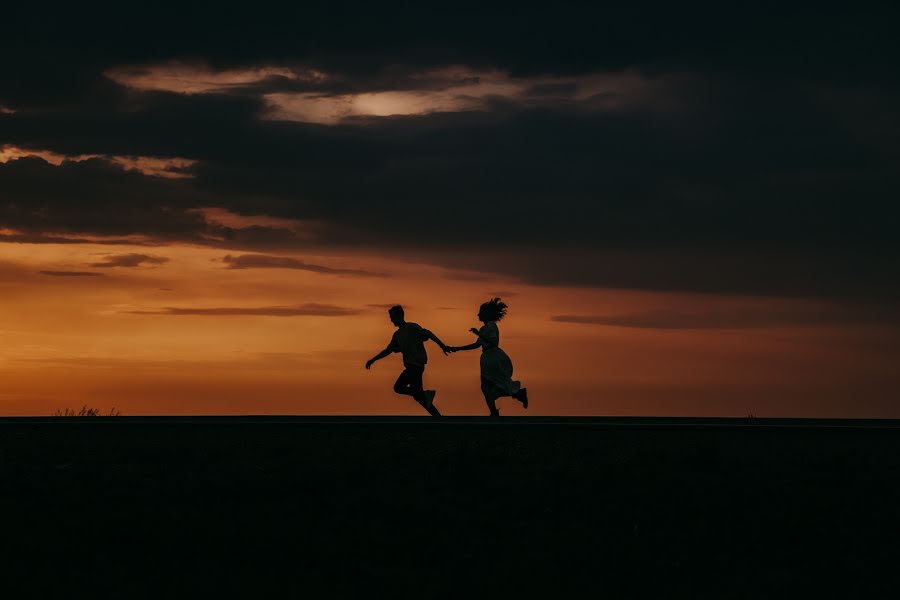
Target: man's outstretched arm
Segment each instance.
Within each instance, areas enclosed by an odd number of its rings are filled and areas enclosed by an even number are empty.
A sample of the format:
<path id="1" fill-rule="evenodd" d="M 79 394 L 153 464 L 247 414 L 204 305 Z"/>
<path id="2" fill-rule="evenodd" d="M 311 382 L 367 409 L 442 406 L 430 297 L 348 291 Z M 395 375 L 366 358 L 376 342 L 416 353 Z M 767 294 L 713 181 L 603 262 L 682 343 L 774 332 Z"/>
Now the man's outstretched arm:
<path id="1" fill-rule="evenodd" d="M 427 332 L 428 339 L 430 339 L 437 343 L 444 353 L 445 355 L 449 355 L 449 347 L 440 340 L 434 333 L 429 330 L 426 330 Z"/>
<path id="2" fill-rule="evenodd" d="M 366 362 L 365 368 L 370 369 L 373 363 L 386 357 L 393 353 L 393 349 L 389 346 L 383 350 L 372 358 Z"/>

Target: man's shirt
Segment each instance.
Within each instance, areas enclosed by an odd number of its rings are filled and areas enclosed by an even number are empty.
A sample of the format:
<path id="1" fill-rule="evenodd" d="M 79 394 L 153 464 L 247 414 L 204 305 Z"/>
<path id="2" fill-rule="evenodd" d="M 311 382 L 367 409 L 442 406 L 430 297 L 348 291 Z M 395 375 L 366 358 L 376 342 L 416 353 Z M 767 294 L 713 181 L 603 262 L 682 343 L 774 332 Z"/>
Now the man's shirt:
<path id="1" fill-rule="evenodd" d="M 416 323 L 406 322 L 397 329 L 393 336 L 390 345 L 387 347 L 394 353 L 398 352 L 402 353 L 404 365 L 420 367 L 424 368 L 427 362 L 427 354 L 423 343 L 430 337 L 431 333 L 417 324 Z"/>

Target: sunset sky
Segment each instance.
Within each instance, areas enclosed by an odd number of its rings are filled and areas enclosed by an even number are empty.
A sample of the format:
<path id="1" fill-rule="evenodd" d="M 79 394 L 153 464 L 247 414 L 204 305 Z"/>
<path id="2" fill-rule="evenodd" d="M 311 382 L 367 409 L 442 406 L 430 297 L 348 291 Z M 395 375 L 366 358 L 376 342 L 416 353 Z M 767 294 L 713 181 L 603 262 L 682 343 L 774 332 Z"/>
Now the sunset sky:
<path id="1" fill-rule="evenodd" d="M 511 306 L 500 337 L 532 399 L 528 414 L 861 417 L 900 417 L 900 87 L 894 18 L 874 11 L 810 12 L 756 4 L 740 19 L 713 9 L 584 7 L 555 3 L 531 10 L 393 8 L 302 3 L 291 9 L 184 7 L 177 13 L 126 8 L 4 9 L 0 39 L 0 415 L 41 415 L 86 405 L 127 414 L 426 414 L 390 388 L 402 365 L 397 355 L 364 370 L 365 361 L 386 346 L 394 330 L 385 310 L 396 303 L 451 345 L 469 344 L 479 304 L 498 295 Z M 479 389 L 478 352 L 444 356 L 431 344 L 425 386 L 438 389 L 436 403 L 446 415 L 487 414 Z M 500 400 L 503 415 L 526 415 L 516 401 Z"/>

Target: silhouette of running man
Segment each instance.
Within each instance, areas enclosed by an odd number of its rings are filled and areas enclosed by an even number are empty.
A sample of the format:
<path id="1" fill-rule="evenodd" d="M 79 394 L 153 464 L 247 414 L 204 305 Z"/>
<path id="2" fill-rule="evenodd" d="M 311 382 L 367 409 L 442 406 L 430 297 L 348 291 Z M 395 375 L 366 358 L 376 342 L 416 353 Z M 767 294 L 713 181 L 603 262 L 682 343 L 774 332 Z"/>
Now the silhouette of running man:
<path id="1" fill-rule="evenodd" d="M 401 352 L 403 357 L 404 369 L 394 384 L 394 391 L 398 394 L 411 396 L 433 416 L 442 416 L 433 402 L 437 391 L 423 389 L 423 375 L 428 356 L 423 343 L 429 339 L 437 343 L 446 354 L 448 354 L 447 346 L 430 331 L 417 324 L 405 321 L 404 310 L 399 304 L 390 308 L 388 312 L 390 320 L 397 328 L 388 346 L 378 354 L 366 362 L 366 370 L 370 369 L 373 363 L 394 353 Z"/>

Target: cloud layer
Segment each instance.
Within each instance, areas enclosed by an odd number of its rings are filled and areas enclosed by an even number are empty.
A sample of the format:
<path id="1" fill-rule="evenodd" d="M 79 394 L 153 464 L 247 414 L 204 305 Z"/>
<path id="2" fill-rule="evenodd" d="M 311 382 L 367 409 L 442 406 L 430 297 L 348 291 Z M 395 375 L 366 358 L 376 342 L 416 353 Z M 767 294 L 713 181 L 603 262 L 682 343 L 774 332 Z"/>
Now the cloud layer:
<path id="1" fill-rule="evenodd" d="M 166 45 L 157 43 L 163 17 L 143 14 L 127 35 L 104 13 L 87 8 L 40 15 L 16 7 L 0 37 L 5 56 L 18 56 L 0 87 L 0 124 L 5 136 L 0 161 L 0 233 L 8 241 L 127 237 L 145 243 L 192 243 L 228 249 L 232 268 L 289 268 L 352 276 L 370 275 L 279 257 L 312 248 L 390 253 L 545 285 L 577 285 L 776 295 L 898 297 L 900 255 L 897 162 L 900 157 L 900 84 L 891 60 L 889 16 L 856 9 L 804 11 L 783 6 L 776 21 L 763 10 L 728 19 L 722 8 L 690 9 L 662 4 L 652 10 L 567 6 L 545 11 L 480 9 L 477 21 L 457 13 L 417 22 L 410 14 L 360 7 L 353 22 L 313 5 L 281 19 L 220 11 L 185 12 L 176 25 L 165 19 Z M 293 27 L 300 21 L 320 24 L 299 37 Z M 243 44 L 220 34 L 241 25 Z"/>

